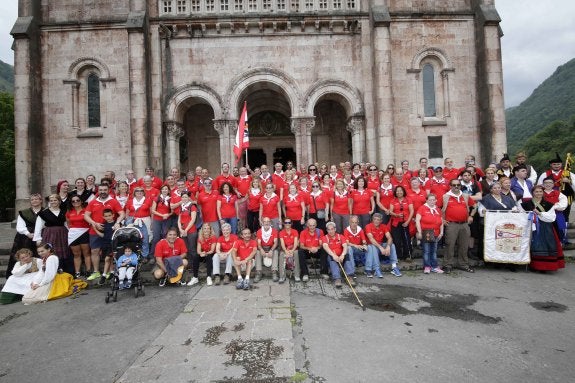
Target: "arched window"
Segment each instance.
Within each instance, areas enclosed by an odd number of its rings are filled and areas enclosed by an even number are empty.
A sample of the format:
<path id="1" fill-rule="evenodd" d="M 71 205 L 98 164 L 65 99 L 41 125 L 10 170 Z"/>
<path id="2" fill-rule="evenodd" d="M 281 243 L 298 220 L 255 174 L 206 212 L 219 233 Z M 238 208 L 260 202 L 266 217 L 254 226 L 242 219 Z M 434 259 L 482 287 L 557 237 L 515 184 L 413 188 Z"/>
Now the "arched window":
<path id="1" fill-rule="evenodd" d="M 88 127 L 101 127 L 100 112 L 100 81 L 99 76 L 95 73 L 90 73 L 87 78 L 87 105 L 88 123 Z"/>
<path id="2" fill-rule="evenodd" d="M 434 70 L 433 66 L 429 62 L 423 66 L 422 73 L 423 94 L 424 108 L 424 117 L 436 117 L 436 105 L 435 94 L 436 92 L 435 87 Z"/>

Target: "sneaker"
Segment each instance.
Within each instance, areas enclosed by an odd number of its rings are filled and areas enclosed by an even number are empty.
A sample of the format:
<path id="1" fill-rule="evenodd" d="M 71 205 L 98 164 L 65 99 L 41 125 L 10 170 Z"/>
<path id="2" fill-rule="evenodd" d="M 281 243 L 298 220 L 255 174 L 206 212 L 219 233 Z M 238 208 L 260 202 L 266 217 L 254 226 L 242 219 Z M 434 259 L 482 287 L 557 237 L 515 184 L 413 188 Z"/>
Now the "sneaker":
<path id="1" fill-rule="evenodd" d="M 187 284 L 187 286 L 193 286 L 199 283 L 199 281 L 197 277 L 193 277 Z"/>
<path id="2" fill-rule="evenodd" d="M 239 279 L 237 280 L 236 289 L 240 290 L 238 289 L 243 289 L 244 287 L 244 281 L 243 279 Z"/>
<path id="3" fill-rule="evenodd" d="M 342 284 L 341 279 L 336 279 L 334 282 L 334 286 L 337 288 L 341 288 L 342 286 Z"/>
<path id="4" fill-rule="evenodd" d="M 108 280 L 114 275 L 110 272 L 107 273 L 102 275 L 105 276 L 105 279 Z"/>
<path id="5" fill-rule="evenodd" d="M 81 278 L 81 274 L 80 272 L 76 272 L 74 278 L 77 279 Z"/>
<path id="6" fill-rule="evenodd" d="M 100 272 L 92 272 L 87 278 L 88 281 L 91 281 L 101 277 L 102 275 L 101 276 Z"/>
<path id="7" fill-rule="evenodd" d="M 206 285 L 208 286 L 212 286 L 213 282 L 212 283 L 212 278 L 208 276 L 206 279 Z"/>
<path id="8" fill-rule="evenodd" d="M 295 282 L 301 282 L 301 278 L 296 276 L 297 277 L 294 277 Z"/>
<path id="9" fill-rule="evenodd" d="M 303 275 L 302 280 L 304 281 L 302 282 L 307 282 L 309 280 L 309 276 L 307 275 Z"/>
<path id="10" fill-rule="evenodd" d="M 376 270 L 374 274 L 375 276 L 379 278 L 383 278 L 383 274 L 382 274 L 381 270 Z"/>
<path id="11" fill-rule="evenodd" d="M 401 277 L 402 275 L 398 267 L 393 267 L 395 268 L 392 268 L 391 274 L 392 274 L 397 277 Z"/>
<path id="12" fill-rule="evenodd" d="M 220 285 L 220 277 L 219 275 L 215 275 L 214 280 L 214 284 L 216 285 Z"/>
<path id="13" fill-rule="evenodd" d="M 159 287 L 164 287 L 166 283 L 166 279 L 168 278 L 165 277 L 161 279 L 160 279 L 159 283 Z"/>
<path id="14" fill-rule="evenodd" d="M 365 273 L 368 279 L 369 278 L 373 278 L 373 272 L 370 270 L 366 270 Z"/>
<path id="15" fill-rule="evenodd" d="M 223 283 L 225 285 L 226 285 L 230 283 L 230 278 L 228 274 L 226 274 L 225 276 L 224 274 Z"/>
<path id="16" fill-rule="evenodd" d="M 281 284 L 285 283 L 286 280 L 285 277 L 283 278 L 279 278 L 279 279 L 278 283 Z"/>
<path id="17" fill-rule="evenodd" d="M 321 274 L 321 277 L 325 280 L 329 280 L 329 275 L 327 274 Z"/>
<path id="18" fill-rule="evenodd" d="M 431 269 L 431 272 L 441 274 L 445 273 L 444 272 L 440 267 L 436 267 Z"/>
<path id="19" fill-rule="evenodd" d="M 424 270 L 423 273 L 425 274 L 429 274 L 431 271 L 431 267 L 427 266 L 423 268 L 425 269 Z"/>
<path id="20" fill-rule="evenodd" d="M 445 266 L 444 269 L 444 273 L 449 274 L 452 272 L 452 266 Z"/>
<path id="21" fill-rule="evenodd" d="M 250 281 L 251 280 L 247 279 L 245 280 L 244 281 L 243 286 L 243 290 L 249 290 L 251 286 L 250 285 Z"/>
<path id="22" fill-rule="evenodd" d="M 125 287 L 124 288 L 124 283 L 122 282 L 120 282 L 118 288 L 119 290 L 123 290 Z"/>
<path id="23" fill-rule="evenodd" d="M 98 285 L 104 285 L 106 283 L 106 279 L 105 275 L 101 275 L 98 282 Z"/>
<path id="24" fill-rule="evenodd" d="M 272 281 L 274 282 L 278 282 L 279 280 L 278 273 L 274 271 L 272 274 Z"/>
<path id="25" fill-rule="evenodd" d="M 132 281 L 130 280 L 128 280 L 125 285 L 126 290 L 127 289 L 130 289 L 132 286 Z"/>
<path id="26" fill-rule="evenodd" d="M 262 276 L 261 272 L 257 272 L 256 274 L 253 282 L 256 283 L 260 282 L 262 278 Z"/>

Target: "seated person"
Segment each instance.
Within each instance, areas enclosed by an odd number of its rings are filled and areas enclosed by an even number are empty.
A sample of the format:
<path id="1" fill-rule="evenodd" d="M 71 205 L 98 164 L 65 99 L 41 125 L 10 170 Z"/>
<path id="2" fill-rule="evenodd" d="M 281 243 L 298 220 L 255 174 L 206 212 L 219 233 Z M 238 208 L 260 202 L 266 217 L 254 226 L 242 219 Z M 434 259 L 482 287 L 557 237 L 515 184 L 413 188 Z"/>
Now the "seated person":
<path id="1" fill-rule="evenodd" d="M 298 232 L 294 229 L 292 229 L 292 219 L 286 218 L 283 223 L 283 228 L 279 234 L 279 240 L 281 248 L 279 259 L 279 283 L 281 284 L 285 282 L 286 278 L 286 269 L 293 270 L 293 274 L 295 277 L 295 281 L 298 282 L 301 280 L 299 275 L 300 273 L 298 251 L 299 241 Z"/>
<path id="2" fill-rule="evenodd" d="M 216 250 L 213 256 L 213 261 L 214 285 L 220 285 L 220 269 L 221 263 L 225 263 L 225 274 L 223 280 L 223 284 L 226 285 L 230 283 L 230 278 L 232 271 L 233 264 L 232 253 L 233 248 L 238 238 L 235 234 L 231 234 L 231 226 L 228 222 L 221 225 L 222 234 L 218 239 L 216 243 Z"/>
<path id="3" fill-rule="evenodd" d="M 271 267 L 272 273 L 272 278 L 275 283 L 279 280 L 278 273 L 278 231 L 272 227 L 272 222 L 270 218 L 264 217 L 262 220 L 262 227 L 258 230 L 256 235 L 258 250 L 256 254 L 256 275 L 253 283 L 258 283 L 261 279 L 263 266 Z"/>
<path id="4" fill-rule="evenodd" d="M 398 277 L 403 276 L 397 266 L 397 256 L 392 237 L 390 233 L 388 225 L 381 224 L 383 216 L 379 213 L 375 213 L 372 218 L 372 222 L 366 226 L 365 230 L 369 245 L 368 246 L 368 253 L 366 259 L 365 271 L 368 278 L 372 278 L 374 274 L 379 278 L 383 277 L 381 270 L 379 255 L 381 255 L 390 259 L 392 267 L 391 273 Z M 384 244 L 384 239 L 388 241 Z"/>
<path id="5" fill-rule="evenodd" d="M 251 269 L 253 268 L 253 261 L 257 251 L 257 244 L 255 240 L 251 239 L 251 233 L 250 229 L 246 228 L 241 231 L 241 239 L 237 240 L 233 247 L 232 252 L 233 264 L 238 277 L 236 288 L 239 289 L 249 290 L 250 286 L 249 282 Z M 242 277 L 242 271 L 245 270 L 245 277 Z"/>
<path id="6" fill-rule="evenodd" d="M 181 266 L 186 267 L 188 263 L 186 258 L 187 252 L 187 248 L 184 240 L 178 237 L 178 229 L 174 227 L 168 229 L 165 239 L 160 240 L 156 245 L 155 252 L 156 265 L 153 273 L 155 278 L 160 281 L 158 286 L 163 287 L 166 283 L 167 277 L 174 277 L 179 274 L 178 270 Z"/>
<path id="7" fill-rule="evenodd" d="M 309 218 L 306 227 L 300 234 L 300 248 L 298 254 L 301 274 L 301 278 L 305 283 L 309 278 L 309 273 L 306 259 L 311 257 L 320 258 L 320 267 L 322 278 L 326 280 L 329 279 L 327 267 L 327 255 L 323 249 L 322 244 L 322 238 L 324 234 L 322 230 L 317 228 L 317 220 Z"/>
<path id="8" fill-rule="evenodd" d="M 119 277 L 119 290 L 126 288 L 127 289 L 131 288 L 132 282 L 132 278 L 136 267 L 138 263 L 138 259 L 137 255 L 130 246 L 126 246 L 122 255 L 117 259 L 116 266 L 118 271 Z M 125 284 L 124 285 L 124 280 L 127 280 Z"/>
<path id="9" fill-rule="evenodd" d="M 13 267 L 11 276 L 8 278 L 0 294 L 0 304 L 10 304 L 21 300 L 23 295 L 29 290 L 32 282 L 42 267 L 42 260 L 39 258 L 34 258 L 31 250 L 27 248 L 22 248 L 15 253 L 15 257 L 17 261 Z"/>
<path id="10" fill-rule="evenodd" d="M 22 298 L 22 302 L 26 305 L 36 303 L 47 302 L 53 283 L 55 277 L 58 272 L 59 264 L 59 260 L 58 255 L 54 254 L 52 246 L 46 243 L 40 243 L 37 248 L 38 255 L 40 256 L 42 263 L 38 273 L 34 273 L 32 281 L 28 290 Z"/>
<path id="11" fill-rule="evenodd" d="M 364 231 L 359 225 L 359 217 L 353 214 L 349 219 L 350 224 L 343 232 L 348 244 L 348 251 L 354 270 L 356 266 L 364 266 L 366 261 L 367 249 L 367 239 Z"/>
<path id="12" fill-rule="evenodd" d="M 333 281 L 336 288 L 341 288 L 342 284 L 341 279 L 340 264 L 343 264 L 345 273 L 351 278 L 350 283 L 354 287 L 356 283 L 353 279 L 354 271 L 347 249 L 348 245 L 344 236 L 336 232 L 336 225 L 333 221 L 326 224 L 327 235 L 324 236 L 322 240 L 323 244 L 323 248 L 327 254 L 330 266 Z"/>

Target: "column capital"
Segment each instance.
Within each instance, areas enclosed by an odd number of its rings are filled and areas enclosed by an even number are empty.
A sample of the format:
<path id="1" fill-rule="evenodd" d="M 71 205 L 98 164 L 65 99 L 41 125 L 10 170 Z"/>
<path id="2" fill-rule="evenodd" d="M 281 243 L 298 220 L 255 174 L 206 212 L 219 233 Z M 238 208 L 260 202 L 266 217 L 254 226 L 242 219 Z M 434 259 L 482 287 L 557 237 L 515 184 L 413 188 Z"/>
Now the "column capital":
<path id="1" fill-rule="evenodd" d="M 164 122 L 164 127 L 167 133 L 167 136 L 168 140 L 172 140 L 176 141 L 182 137 L 184 136 L 184 131 L 182 127 L 179 123 L 172 121 L 167 121 L 169 122 Z"/>
<path id="2" fill-rule="evenodd" d="M 348 119 L 348 120 L 346 124 L 346 130 L 353 134 L 352 135 L 360 133 L 364 128 L 364 117 L 362 116 L 353 116 Z"/>
<path id="3" fill-rule="evenodd" d="M 291 130 L 295 135 L 300 134 L 304 135 L 307 134 L 311 134 L 315 125 L 315 117 L 291 117 Z"/>
<path id="4" fill-rule="evenodd" d="M 226 129 L 227 128 L 230 134 L 230 135 L 234 135 L 237 129 L 237 121 L 235 120 L 219 119 L 217 120 L 213 120 L 213 124 L 214 130 L 216 130 L 220 136 L 223 135 Z"/>

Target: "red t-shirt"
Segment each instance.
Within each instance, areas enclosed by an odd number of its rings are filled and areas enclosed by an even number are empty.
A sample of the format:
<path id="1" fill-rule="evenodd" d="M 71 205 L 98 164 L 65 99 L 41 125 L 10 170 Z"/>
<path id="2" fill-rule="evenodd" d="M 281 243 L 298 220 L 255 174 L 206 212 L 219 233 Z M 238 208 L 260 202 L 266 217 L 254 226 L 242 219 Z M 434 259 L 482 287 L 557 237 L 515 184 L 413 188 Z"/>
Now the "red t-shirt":
<path id="1" fill-rule="evenodd" d="M 306 227 L 300 234 L 300 246 L 309 248 L 314 247 L 321 247 L 321 239 L 324 235 L 322 230 L 316 228 L 312 234 Z"/>
<path id="2" fill-rule="evenodd" d="M 417 212 L 419 208 L 420 207 L 426 202 L 427 198 L 427 193 L 424 189 L 420 188 L 419 192 L 415 193 L 413 190 L 409 190 L 407 194 L 407 195 L 412 202 L 414 212 Z"/>
<path id="3" fill-rule="evenodd" d="M 237 179 L 232 174 L 228 174 L 227 176 L 220 174 L 213 182 L 212 188 L 219 191 L 220 186 L 226 182 L 230 183 L 234 189 L 237 188 Z"/>
<path id="4" fill-rule="evenodd" d="M 279 192 L 280 189 L 283 188 L 285 181 L 285 173 L 283 172 L 280 174 L 279 175 L 274 172 L 272 175 L 272 183 L 274 184 L 275 188 L 275 190 Z"/>
<path id="5" fill-rule="evenodd" d="M 172 198 L 168 196 L 166 200 L 161 198 L 163 197 L 159 196 L 155 198 L 156 204 L 156 212 L 160 214 L 168 214 L 171 212 L 170 203 Z M 154 220 L 162 221 L 164 219 L 163 218 L 154 214 L 153 217 Z"/>
<path id="6" fill-rule="evenodd" d="M 250 189 L 247 193 L 248 199 L 248 210 L 254 212 L 260 211 L 259 210 L 260 204 L 260 200 L 263 194 L 261 190 L 259 189 L 255 189 L 253 190 L 258 190 L 255 195 Z"/>
<path id="7" fill-rule="evenodd" d="M 151 208 L 153 199 L 147 198 L 149 197 L 144 197 L 144 200 L 141 206 L 137 209 L 135 209 L 134 204 L 134 198 L 129 198 L 126 204 L 125 208 L 127 216 L 138 218 L 150 217 L 151 213 Z"/>
<path id="8" fill-rule="evenodd" d="M 322 191 L 319 195 L 315 196 L 311 193 L 309 197 L 310 198 L 309 203 L 309 212 L 311 213 L 315 213 L 318 211 L 316 210 L 321 210 L 325 209 L 327 203 L 329 203 L 329 197 L 328 192 Z"/>
<path id="9" fill-rule="evenodd" d="M 151 186 L 154 188 L 160 190 L 163 184 L 162 178 L 161 180 L 160 178 L 154 176 L 152 179 L 152 181 Z M 138 185 L 144 187 L 144 184 L 143 177 L 138 180 Z"/>
<path id="10" fill-rule="evenodd" d="M 353 190 L 351 193 L 351 198 L 353 202 L 352 207 L 352 214 L 360 215 L 365 214 L 369 214 L 371 209 L 371 199 L 372 195 L 371 191 L 365 189 L 361 191 L 357 190 Z"/>
<path id="11" fill-rule="evenodd" d="M 214 222 L 218 221 L 217 210 L 217 202 L 219 194 L 216 190 L 212 189 L 210 193 L 207 193 L 204 189 L 199 193 L 197 198 L 199 206 L 201 207 L 202 216 L 203 222 Z"/>
<path id="12" fill-rule="evenodd" d="M 398 186 L 400 186 L 404 187 L 407 192 L 411 187 L 410 178 L 411 177 L 407 177 L 405 174 L 400 182 L 395 176 L 392 176 L 390 181 L 394 188 Z"/>
<path id="13" fill-rule="evenodd" d="M 85 209 L 82 209 L 78 212 L 76 212 L 76 209 L 72 208 L 72 209 L 67 211 L 66 213 L 66 217 L 69 223 L 69 228 L 90 228 L 90 226 L 87 221 L 85 221 L 84 217 L 85 213 Z"/>
<path id="14" fill-rule="evenodd" d="M 262 237 L 262 228 L 261 228 L 257 231 L 256 236 L 257 238 L 260 242 L 262 247 L 264 247 L 269 246 L 269 247 L 273 246 L 274 242 L 274 240 L 276 240 L 278 236 L 278 232 L 275 228 L 271 228 L 272 232 L 271 236 L 268 241 L 269 242 L 264 242 L 263 238 Z"/>
<path id="15" fill-rule="evenodd" d="M 286 248 L 287 249 L 291 249 L 295 243 L 295 239 L 298 237 L 298 233 L 295 229 L 291 229 L 289 233 L 288 234 L 287 230 L 284 229 L 279 232 L 279 238 L 284 240 L 284 244 Z"/>
<path id="16" fill-rule="evenodd" d="M 225 253 L 231 250 L 233 247 L 236 241 L 238 241 L 238 237 L 234 234 L 230 234 L 229 239 L 228 237 L 227 241 L 223 235 L 219 237 L 217 241 L 220 245 L 220 252 Z"/>
<path id="17" fill-rule="evenodd" d="M 373 177 L 375 178 L 369 177 L 367 179 L 366 177 L 367 184 L 366 188 L 371 191 L 372 191 L 373 195 L 379 188 L 381 183 L 378 177 Z"/>
<path id="18" fill-rule="evenodd" d="M 190 202 L 187 206 L 180 205 L 175 211 L 175 212 L 179 217 L 181 225 L 184 230 L 188 226 L 191 221 L 193 212 L 197 212 L 197 207 Z M 195 224 L 192 224 L 190 228 L 187 231 L 187 233 L 196 233 L 197 229 Z"/>
<path id="19" fill-rule="evenodd" d="M 160 189 L 158 188 L 153 187 L 149 189 L 145 189 L 145 187 L 144 186 L 145 193 L 145 197 L 151 200 L 152 201 L 156 199 L 160 194 Z"/>
<path id="20" fill-rule="evenodd" d="M 434 177 L 431 177 L 428 183 L 430 192 L 436 196 L 437 202 L 437 206 L 441 208 L 443 203 L 443 196 L 446 192 L 450 190 L 449 181 L 445 176 L 439 180 Z"/>
<path id="21" fill-rule="evenodd" d="M 98 223 L 104 223 L 103 211 L 107 209 L 111 209 L 114 213 L 114 219 L 116 219 L 119 213 L 123 210 L 119 202 L 115 199 L 109 196 L 105 201 L 101 201 L 97 198 L 96 198 L 89 202 L 86 208 L 86 213 L 90 212 L 92 220 Z M 89 234 L 95 235 L 97 234 L 93 227 L 90 227 Z"/>
<path id="22" fill-rule="evenodd" d="M 395 198 L 391 201 L 391 206 L 393 206 L 393 214 L 403 214 L 403 217 L 397 217 L 393 216 L 390 221 L 392 226 L 395 227 L 404 222 L 405 222 L 409 215 L 409 205 L 413 205 L 413 203 L 409 197 L 404 197 L 402 201 L 399 201 L 399 199 Z"/>
<path id="23" fill-rule="evenodd" d="M 220 202 L 220 210 L 221 218 L 236 218 L 236 211 L 235 204 L 238 199 L 234 193 L 229 195 L 219 195 L 218 198 Z"/>
<path id="24" fill-rule="evenodd" d="M 421 215 L 420 224 L 422 230 L 428 230 L 433 229 L 436 236 L 440 235 L 440 229 L 442 222 L 442 218 L 441 211 L 439 207 L 435 207 L 435 209 L 432 209 L 428 206 L 424 204 L 417 210 L 417 214 Z"/>
<path id="25" fill-rule="evenodd" d="M 166 239 L 163 239 L 158 242 L 155 249 L 155 257 L 162 258 L 168 258 L 174 256 L 180 256 L 187 253 L 187 248 L 184 240 L 178 237 L 175 241 L 173 247 L 171 247 Z"/>
<path id="26" fill-rule="evenodd" d="M 446 180 L 447 178 L 448 185 L 451 180 L 456 179 L 459 175 L 460 174 L 460 170 L 455 168 L 447 169 L 449 168 L 443 168 L 443 176 Z"/>
<path id="27" fill-rule="evenodd" d="M 207 238 L 200 237 L 202 236 L 198 237 L 198 243 L 200 244 L 201 248 L 202 251 L 207 252 L 211 250 L 212 249 L 212 245 L 216 243 L 217 238 L 215 236 L 211 236 Z"/>
<path id="28" fill-rule="evenodd" d="M 251 182 L 253 178 L 248 175 L 244 177 L 240 176 L 236 177 L 236 185 L 237 191 L 240 195 L 242 197 L 247 195 L 251 187 Z"/>
<path id="29" fill-rule="evenodd" d="M 448 203 L 446 209 L 445 213 L 445 217 L 446 221 L 453 222 L 457 222 L 462 223 L 467 222 L 468 216 L 468 211 L 463 193 L 460 193 L 459 198 L 449 195 Z M 475 202 L 470 196 L 467 201 L 469 206 L 473 206 Z"/>
<path id="30" fill-rule="evenodd" d="M 389 185 L 392 187 L 383 188 L 383 184 L 379 189 L 380 199 L 380 204 L 384 206 L 387 209 L 389 209 L 392 201 L 394 197 L 393 192 L 393 185 Z"/>
<path id="31" fill-rule="evenodd" d="M 332 204 L 333 204 L 332 209 L 333 213 L 335 213 L 341 215 L 349 215 L 349 207 L 348 202 L 349 198 L 349 194 L 346 190 L 341 196 L 337 190 L 334 192 Z"/>
<path id="32" fill-rule="evenodd" d="M 252 253 L 254 249 L 257 249 L 257 244 L 255 240 L 244 241 L 242 238 L 241 240 L 237 240 L 234 246 L 235 247 L 237 251 L 237 255 L 240 260 L 244 260 L 249 257 Z"/>
<path id="33" fill-rule="evenodd" d="M 343 234 L 346 239 L 350 244 L 357 245 L 362 245 L 368 242 L 364 231 L 358 225 L 357 229 L 357 233 L 353 233 L 349 227 L 344 230 Z"/>
<path id="34" fill-rule="evenodd" d="M 284 198 L 284 204 L 286 212 L 287 217 L 293 220 L 299 221 L 302 219 L 303 215 L 302 202 L 305 206 L 304 198 L 299 192 L 296 196 L 288 194 Z"/>
<path id="35" fill-rule="evenodd" d="M 327 244 L 331 251 L 332 250 L 337 256 L 341 256 L 343 252 L 343 245 L 346 241 L 345 237 L 337 233 L 336 233 L 334 237 L 332 237 L 329 235 L 325 235 L 322 240 L 324 244 Z"/>
<path id="36" fill-rule="evenodd" d="M 386 224 L 380 224 L 377 228 L 373 223 L 369 223 L 365 228 L 366 237 L 367 239 L 367 234 L 371 233 L 374 239 L 375 240 L 380 244 L 383 242 L 386 237 L 386 233 L 389 232 L 389 226 Z"/>
<path id="37" fill-rule="evenodd" d="M 262 207 L 262 217 L 267 217 L 271 219 L 278 218 L 279 216 L 278 205 L 280 201 L 279 196 L 275 192 L 271 198 L 264 193 L 260 199 L 260 204 Z M 299 221 L 301 218 L 301 214 L 298 219 Z"/>

